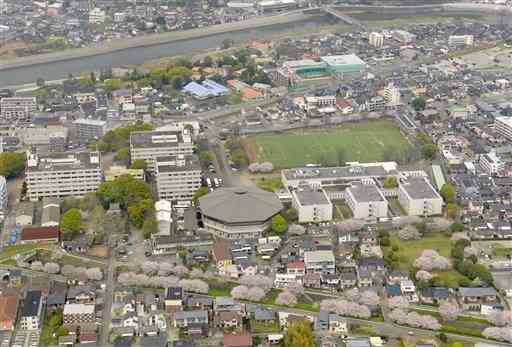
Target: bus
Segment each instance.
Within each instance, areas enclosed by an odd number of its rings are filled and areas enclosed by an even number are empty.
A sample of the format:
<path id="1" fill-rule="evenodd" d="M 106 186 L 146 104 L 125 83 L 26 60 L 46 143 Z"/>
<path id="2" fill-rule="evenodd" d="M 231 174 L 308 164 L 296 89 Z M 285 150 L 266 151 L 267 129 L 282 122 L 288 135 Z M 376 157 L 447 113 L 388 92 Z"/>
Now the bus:
<path id="1" fill-rule="evenodd" d="M 210 177 L 206 178 L 206 182 L 208 187 L 211 188 L 212 187 L 212 183 L 210 178 L 208 178 Z"/>

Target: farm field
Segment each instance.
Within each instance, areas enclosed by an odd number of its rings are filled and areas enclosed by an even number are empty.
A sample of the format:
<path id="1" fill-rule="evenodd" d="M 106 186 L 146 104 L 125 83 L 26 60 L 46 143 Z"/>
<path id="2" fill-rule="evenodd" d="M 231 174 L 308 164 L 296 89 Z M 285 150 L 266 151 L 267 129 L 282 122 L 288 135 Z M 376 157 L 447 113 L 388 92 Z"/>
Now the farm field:
<path id="1" fill-rule="evenodd" d="M 405 153 L 411 146 L 402 135 L 393 121 L 383 120 L 359 123 L 350 123 L 335 128 L 313 129 L 307 129 L 279 134 L 268 134 L 251 136 L 246 139 L 246 149 L 251 162 L 256 161 L 260 162 L 269 161 L 273 163 L 275 168 L 280 169 L 284 168 L 299 167 L 311 163 L 333 166 L 339 165 L 340 161 L 349 161 L 370 162 L 383 160 L 387 154 Z M 344 154 L 339 155 L 340 151 Z"/>

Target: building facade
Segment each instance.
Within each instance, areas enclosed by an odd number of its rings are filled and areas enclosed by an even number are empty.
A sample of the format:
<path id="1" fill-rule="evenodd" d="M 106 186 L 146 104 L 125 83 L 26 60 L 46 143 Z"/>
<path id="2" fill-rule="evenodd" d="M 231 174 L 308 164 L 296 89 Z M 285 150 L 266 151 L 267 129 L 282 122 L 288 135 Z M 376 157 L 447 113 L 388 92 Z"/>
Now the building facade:
<path id="1" fill-rule="evenodd" d="M 159 199 L 164 199 L 170 201 L 190 201 L 201 185 L 201 168 L 199 162 L 192 156 L 177 155 L 177 156 L 158 157 L 155 161 L 155 174 L 157 191 Z"/>
<path id="2" fill-rule="evenodd" d="M 302 186 L 292 191 L 292 206 L 297 210 L 299 223 L 319 222 L 323 222 L 332 220 L 333 212 L 333 205 L 323 189 L 319 187 L 315 188 L 308 186 Z"/>
<path id="3" fill-rule="evenodd" d="M 28 291 L 26 294 L 21 314 L 20 323 L 20 328 L 23 330 L 40 330 L 41 316 L 43 305 L 42 291 Z"/>
<path id="4" fill-rule="evenodd" d="M 377 186 L 373 184 L 364 184 L 360 185 L 357 185 L 347 188 L 345 194 L 345 199 L 355 218 L 360 219 L 371 219 L 387 217 L 388 207 L 388 203 L 383 194 Z"/>
<path id="5" fill-rule="evenodd" d="M 442 214 L 442 210 L 443 202 L 442 198 L 426 178 L 410 178 L 407 182 L 399 184 L 398 197 L 400 204 L 404 208 L 408 215 L 421 216 L 429 216 Z"/>
<path id="6" fill-rule="evenodd" d="M 27 160 L 26 178 L 27 190 L 27 196 L 33 202 L 45 197 L 51 197 L 82 196 L 88 193 L 95 192 L 103 179 L 103 175 L 100 156 L 99 152 L 79 152 L 77 153 L 68 153 L 52 154 L 44 156 L 39 156 L 36 154 L 29 154 Z"/>
<path id="7" fill-rule="evenodd" d="M 107 123 L 102 120 L 88 119 L 82 118 L 74 121 L 73 123 L 77 130 L 79 141 L 82 145 L 86 143 L 92 139 L 99 139 L 103 137 L 106 131 L 106 127 Z"/>
<path id="8" fill-rule="evenodd" d="M 373 32 L 369 34 L 369 43 L 371 46 L 378 47 L 382 47 L 384 44 L 384 35 L 380 33 L 376 32 Z"/>
<path id="9" fill-rule="evenodd" d="M 37 103 L 35 97 L 5 97 L 0 99 L 0 115 L 2 122 L 7 123 L 15 124 L 24 123 L 30 123 L 33 114 L 37 109 Z"/>
<path id="10" fill-rule="evenodd" d="M 512 117 L 497 117 L 494 124 L 496 132 L 507 140 L 512 142 Z"/>

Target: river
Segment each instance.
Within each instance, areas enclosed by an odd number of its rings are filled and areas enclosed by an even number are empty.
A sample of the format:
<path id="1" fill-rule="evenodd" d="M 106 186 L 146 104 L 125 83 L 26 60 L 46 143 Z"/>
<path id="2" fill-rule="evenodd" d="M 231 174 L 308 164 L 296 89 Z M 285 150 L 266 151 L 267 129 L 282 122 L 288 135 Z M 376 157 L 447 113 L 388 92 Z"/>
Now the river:
<path id="1" fill-rule="evenodd" d="M 82 72 L 91 71 L 98 71 L 106 68 L 140 64 L 148 60 L 190 53 L 196 51 L 214 49 L 221 46 L 224 39 L 232 39 L 236 42 L 243 42 L 256 39 L 265 39 L 272 36 L 290 34 L 297 32 L 315 31 L 322 25 L 330 22 L 327 16 L 318 16 L 304 21 L 275 25 L 254 29 L 226 33 L 174 42 L 159 44 L 149 47 L 139 47 L 98 55 L 16 68 L 0 70 L 0 87 L 31 83 L 40 78 L 47 80 L 54 80 L 64 78 L 70 74 L 77 75 Z"/>

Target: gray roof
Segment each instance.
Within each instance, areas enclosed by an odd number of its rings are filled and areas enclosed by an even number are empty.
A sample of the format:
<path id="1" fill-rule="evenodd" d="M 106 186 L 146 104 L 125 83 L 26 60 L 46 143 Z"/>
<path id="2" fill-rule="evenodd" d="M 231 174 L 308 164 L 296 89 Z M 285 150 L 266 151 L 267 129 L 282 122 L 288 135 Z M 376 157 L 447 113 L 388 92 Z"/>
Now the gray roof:
<path id="1" fill-rule="evenodd" d="M 182 320 L 187 319 L 198 318 L 202 320 L 207 320 L 208 318 L 208 312 L 205 310 L 193 310 L 191 311 L 179 311 L 174 313 L 174 319 L 177 320 Z"/>
<path id="2" fill-rule="evenodd" d="M 185 159 L 185 164 L 183 165 L 170 164 L 177 161 L 177 156 L 167 156 L 161 157 L 156 158 L 156 163 L 158 172 L 179 172 L 193 170 L 201 170 L 201 166 L 200 166 L 199 162 L 195 156 L 187 156 L 183 159 Z"/>
<path id="3" fill-rule="evenodd" d="M 464 297 L 476 297 L 489 296 L 493 296 L 497 295 L 497 294 L 496 290 L 492 287 L 460 287 L 458 290 L 458 295 Z"/>
<path id="4" fill-rule="evenodd" d="M 317 189 L 307 186 L 302 186 L 293 192 L 301 206 L 317 205 L 324 205 L 330 203 L 325 193 L 322 189 Z"/>
<path id="5" fill-rule="evenodd" d="M 330 178 L 337 179 L 349 178 L 366 177 L 383 177 L 399 173 L 395 170 L 387 170 L 383 165 L 367 166 L 361 165 L 357 165 L 338 167 L 312 168 L 310 167 L 296 168 L 284 170 L 281 172 L 287 180 L 301 180 L 313 178 L 322 179 L 326 179 Z"/>
<path id="6" fill-rule="evenodd" d="M 96 169 L 100 168 L 100 157 L 99 152 L 77 152 L 75 153 L 69 152 L 63 153 L 53 153 L 46 155 L 40 155 L 37 157 L 38 161 L 36 166 L 27 166 L 27 171 L 30 172 L 40 171 L 44 172 L 49 171 L 75 170 L 86 169 Z"/>
<path id="7" fill-rule="evenodd" d="M 130 133 L 130 143 L 132 147 L 137 148 L 156 148 L 173 146 L 178 146 L 178 144 L 183 142 L 183 136 L 181 131 L 138 131 Z"/>
<path id="8" fill-rule="evenodd" d="M 60 209 L 59 205 L 55 206 L 56 205 L 48 205 L 43 208 L 41 220 L 41 224 L 44 225 L 47 223 L 52 222 L 59 223 L 60 219 Z"/>
<path id="9" fill-rule="evenodd" d="M 441 198 L 437 192 L 428 181 L 424 178 L 410 178 L 407 183 L 401 184 L 401 186 L 407 193 L 412 199 L 430 199 Z"/>
<path id="10" fill-rule="evenodd" d="M 252 188 L 223 188 L 206 195 L 200 198 L 199 203 L 201 210 L 203 214 L 214 219 L 229 223 L 263 222 L 269 219 L 281 211 L 283 206 L 276 194 L 251 187 Z"/>
<path id="11" fill-rule="evenodd" d="M 368 202 L 381 201 L 385 201 L 385 199 L 381 192 L 376 185 L 370 184 L 368 185 L 364 184 L 362 185 L 358 185 L 352 186 L 348 188 L 357 202 Z"/>

